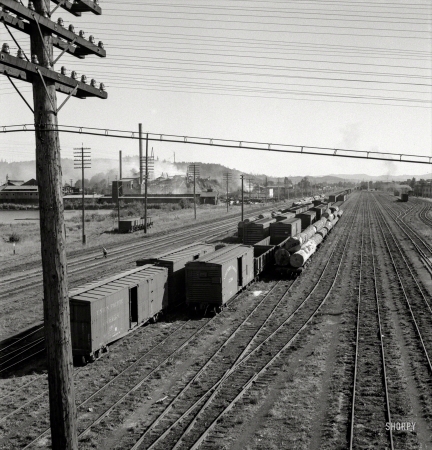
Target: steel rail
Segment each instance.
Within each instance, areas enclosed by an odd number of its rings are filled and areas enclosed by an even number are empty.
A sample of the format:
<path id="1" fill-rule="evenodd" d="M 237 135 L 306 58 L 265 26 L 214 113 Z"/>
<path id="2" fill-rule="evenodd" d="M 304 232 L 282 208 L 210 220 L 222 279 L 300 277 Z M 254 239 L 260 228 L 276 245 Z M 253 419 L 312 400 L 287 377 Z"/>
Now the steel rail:
<path id="1" fill-rule="evenodd" d="M 190 240 L 190 230 L 184 231 L 184 228 L 177 228 L 174 232 L 168 235 L 155 236 L 144 242 L 138 239 L 134 239 L 131 243 L 119 243 L 108 249 L 110 256 L 121 255 L 125 254 L 129 255 L 140 255 L 141 250 L 153 250 L 161 248 L 166 244 L 179 243 Z M 238 220 L 237 216 L 220 219 L 215 218 L 216 224 L 212 224 L 212 231 L 218 231 L 222 232 L 229 231 L 231 226 L 237 224 Z M 91 251 L 90 255 L 87 255 L 83 258 L 79 256 L 75 259 L 68 261 L 68 268 L 88 262 L 92 262 L 96 259 L 102 259 L 99 248 L 97 251 Z M 210 236 L 208 235 L 209 225 L 207 221 L 203 223 L 193 226 L 193 231 L 198 234 L 193 238 L 210 240 Z M 0 286 L 6 286 L 24 278 L 21 272 L 20 275 L 12 275 L 7 277 L 5 281 L 0 282 Z M 30 275 L 25 274 L 27 279 L 30 276 L 41 276 L 41 269 L 30 269 Z M 268 208 L 259 208 L 250 210 L 249 214 L 254 214 L 260 212 L 269 212 Z M 101 263 L 94 263 L 91 267 L 97 267 Z M 7 294 L 2 292 L 0 298 L 7 296 Z M 32 283 L 28 285 L 35 286 Z M 16 292 L 16 287 L 13 291 Z M 88 266 L 84 269 L 87 270 Z"/>
<path id="2" fill-rule="evenodd" d="M 190 450 L 197 450 L 209 433 L 215 426 L 224 414 L 231 410 L 235 404 L 264 372 L 268 370 L 272 365 L 294 341 L 313 319 L 324 304 L 330 295 L 338 277 L 347 246 L 353 227 L 350 226 L 347 238 L 344 245 L 342 254 L 339 261 L 333 281 L 328 291 L 317 307 L 309 318 L 272 358 L 256 373 L 252 376 L 237 395 L 222 411 L 202 433 L 198 439 L 190 448 Z M 237 365 L 236 370 L 258 350 L 258 346 Z M 277 333 L 273 332 L 264 342 L 260 344 L 260 347 Z M 179 446 L 182 438 L 177 441 L 175 448 Z M 197 414 L 192 422 L 195 423 L 197 418 Z M 284 322 L 278 329 L 286 323 Z M 311 291 L 308 297 L 312 295 Z M 187 428 L 190 429 L 191 425 Z M 356 211 L 358 213 L 358 207 Z M 340 238 L 339 236 L 338 243 Z"/>
<path id="3" fill-rule="evenodd" d="M 90 396 L 76 407 L 81 407 L 86 403 L 93 397 L 107 387 L 124 373 L 128 370 L 134 367 L 139 361 L 157 348 L 162 345 L 178 331 L 182 329 L 188 322 L 184 322 L 161 341 L 156 344 L 148 350 L 139 358 L 130 365 L 121 371 L 113 378 Z M 16 409 L 7 415 L 0 418 L 0 422 L 12 416 L 18 412 L 22 409 L 39 399 L 46 393 L 46 388 L 42 393 L 34 397 L 26 402 L 22 404 Z M 139 330 L 139 327 L 132 330 L 132 331 L 128 336 L 132 335 Z M 79 368 L 75 370 L 74 375 L 75 377 L 83 368 Z M 36 381 L 37 379 L 31 382 L 26 384 L 26 386 Z M 48 429 L 43 432 L 44 434 L 50 430 Z M 37 439 L 43 437 L 42 433 Z M 23 387 L 21 387 L 17 390 L 19 390 Z"/>
<path id="4" fill-rule="evenodd" d="M 354 447 L 354 434 L 355 414 L 356 398 L 357 376 L 359 356 L 359 351 L 360 347 L 359 343 L 361 314 L 361 308 L 362 298 L 361 287 L 363 279 L 364 255 L 364 241 L 365 229 L 369 228 L 369 237 L 371 244 L 372 268 L 373 272 L 374 294 L 377 311 L 377 316 L 383 374 L 384 393 L 385 397 L 386 407 L 387 422 L 391 422 L 391 417 L 385 359 L 382 328 L 381 321 L 379 303 L 379 297 L 376 282 L 376 271 L 372 240 L 371 222 L 369 206 L 369 202 L 367 200 L 366 210 L 364 216 L 361 239 L 359 281 L 357 309 L 357 321 L 356 334 L 354 374 L 353 378 L 352 399 L 350 422 L 350 430 L 349 449 L 352 450 Z M 392 430 L 389 429 L 390 449 L 394 450 Z"/>
<path id="5" fill-rule="evenodd" d="M 172 411 L 175 406 L 174 404 L 204 372 L 221 352 L 236 336 L 240 332 L 242 328 L 250 319 L 255 312 L 264 304 L 268 302 L 268 299 L 272 293 L 281 282 L 279 281 L 263 298 L 245 318 L 232 332 L 228 337 L 228 339 L 221 344 L 206 362 L 194 376 L 171 401 L 166 408 L 148 427 L 131 449 L 134 450 L 139 447 L 152 429 L 154 429 L 167 414 Z M 288 293 L 296 282 L 296 279 L 292 282 L 288 283 L 288 287 L 273 307 L 265 320 L 257 330 L 251 337 L 247 347 L 251 344 L 257 335 L 265 326 L 285 298 Z M 156 444 L 168 434 L 171 429 L 171 426 L 151 444 L 147 449 L 148 450 L 152 449 Z M 195 404 L 190 408 L 181 416 L 180 421 L 185 415 L 185 414 L 190 412 L 195 405 Z M 215 388 L 221 381 L 220 379 L 208 392 L 212 392 Z M 243 354 L 242 352 L 236 359 L 235 362 L 239 360 Z M 225 372 L 223 378 L 226 376 L 227 372 Z"/>
<path id="6" fill-rule="evenodd" d="M 413 211 L 417 211 L 417 205 L 415 205 L 405 211 L 397 213 L 390 207 L 385 206 L 380 203 L 382 208 L 386 209 L 387 212 L 391 215 L 395 222 L 398 226 L 405 234 L 412 243 L 416 249 L 419 254 L 420 258 L 426 268 L 432 276 L 432 258 L 427 255 L 419 246 L 414 240 L 413 237 L 417 238 L 430 254 L 432 257 L 432 247 L 424 241 L 424 239 L 409 225 L 403 221 L 404 217 L 408 215 L 413 213 Z M 411 232 L 407 233 L 403 227 L 405 227 Z"/>
<path id="7" fill-rule="evenodd" d="M 379 297 L 376 280 L 377 280 L 375 257 L 374 251 L 374 247 L 375 246 L 371 245 L 371 249 L 373 272 L 374 289 L 378 315 L 379 332 L 380 340 L 381 353 L 383 365 L 383 377 L 385 390 L 387 413 L 387 422 L 391 423 L 391 413 L 389 397 L 388 386 L 388 379 L 387 375 L 384 344 L 381 317 L 379 301 Z M 391 450 L 394 450 L 393 435 L 391 426 L 389 431 Z M 371 244 L 373 244 L 372 230 L 370 226 L 369 233 Z M 368 202 L 368 208 L 369 222 L 371 225 L 370 209 L 370 205 Z"/>
<path id="8" fill-rule="evenodd" d="M 409 299 L 401 276 L 397 267 L 394 259 L 387 239 L 385 236 L 383 228 L 379 220 L 378 224 L 382 235 L 396 275 L 397 277 L 405 299 L 417 334 L 426 359 L 429 370 L 432 375 L 432 363 L 426 348 L 423 337 L 413 311 L 411 303 Z M 381 215 L 381 221 L 385 224 L 388 231 L 408 268 L 410 268 L 400 249 L 395 238 L 394 237 L 393 233 L 384 219 L 381 212 L 377 207 L 375 211 L 379 211 Z M 417 282 L 414 276 L 410 270 L 410 272 L 415 282 Z"/>
<path id="9" fill-rule="evenodd" d="M 277 335 L 280 330 L 290 321 L 306 303 L 318 287 L 320 282 L 323 278 L 325 271 L 329 265 L 332 257 L 341 238 L 339 237 L 329 258 L 321 274 L 319 279 L 312 290 L 295 311 L 294 311 L 262 342 L 253 350 L 242 358 L 236 365 L 232 366 L 229 370 L 215 386 L 212 394 L 206 402 L 195 415 L 193 420 L 186 430 L 178 440 L 174 448 L 177 448 L 181 443 L 183 438 L 186 434 L 192 428 L 199 416 L 211 403 L 215 396 L 230 376 L 237 372 L 243 364 L 249 360 L 254 354 L 273 338 Z M 333 282 L 325 296 L 309 318 L 275 356 L 257 373 L 246 383 L 242 390 L 202 434 L 196 443 L 191 448 L 197 448 L 202 442 L 221 416 L 227 412 L 252 384 L 252 381 L 257 379 L 260 374 L 264 373 L 271 365 L 291 344 L 296 338 L 306 327 L 315 316 L 328 297 L 335 283 L 340 270 L 352 227 L 349 227 L 349 231 L 342 252 Z M 197 405 L 202 401 L 201 397 L 185 414 L 194 410 Z M 184 414 L 176 423 L 184 418 Z"/>
<path id="10" fill-rule="evenodd" d="M 95 396 L 111 384 L 127 371 L 134 367 L 150 353 L 162 345 L 178 331 L 184 328 L 190 322 L 189 320 L 184 322 L 181 326 L 177 328 L 160 342 L 147 351 L 138 359 L 121 371 L 116 376 L 93 393 L 77 406 L 78 409 L 83 406 Z M 140 384 L 144 383 L 153 373 L 170 359 L 176 353 L 188 345 L 189 342 L 194 338 L 203 330 L 205 326 L 212 322 L 216 318 L 214 317 L 207 321 L 202 325 L 178 347 L 172 352 L 160 363 L 147 374 L 140 382 Z M 29 443 L 22 449 L 24 450 L 29 448 L 39 440 L 50 432 L 50 428 L 48 428 Z M 111 408 L 103 413 L 104 418 L 112 409 Z M 47 392 L 43 392 L 41 395 L 31 400 L 32 402 Z M 129 393 L 138 388 L 136 384 L 133 389 L 127 392 Z M 85 431 L 80 434 L 81 437 L 85 433 Z M 101 415 L 98 420 L 102 420 Z M 92 426 L 97 423 L 95 421 Z"/>

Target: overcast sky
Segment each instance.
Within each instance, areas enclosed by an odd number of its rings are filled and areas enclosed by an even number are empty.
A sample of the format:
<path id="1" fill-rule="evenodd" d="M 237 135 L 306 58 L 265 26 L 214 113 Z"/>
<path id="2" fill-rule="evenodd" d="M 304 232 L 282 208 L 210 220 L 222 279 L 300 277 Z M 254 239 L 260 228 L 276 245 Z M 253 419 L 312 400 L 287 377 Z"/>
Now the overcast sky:
<path id="1" fill-rule="evenodd" d="M 230 1 L 184 0 L 127 1 L 100 0 L 103 16 L 84 14 L 80 19 L 59 8 L 52 18 L 62 17 L 64 21 L 104 42 L 107 53 L 106 59 L 88 56 L 83 61 L 65 54 L 55 67 L 59 72 L 61 65 L 106 84 L 109 99 L 71 99 L 59 114 L 59 124 L 136 131 L 141 121 L 144 132 L 274 143 L 400 153 L 432 156 L 431 108 L 432 20 L 431 0 L 391 1 L 329 0 Z M 177 161 L 197 161 L 221 163 L 240 170 L 277 176 L 367 173 L 371 175 L 388 174 L 418 175 L 432 172 L 432 166 L 367 161 L 328 157 L 317 157 L 156 143 L 150 144 L 160 159 L 172 159 L 175 151 Z M 126 156 L 139 153 L 137 141 L 66 134 L 60 134 L 63 157 L 71 157 L 73 148 L 82 145 L 91 147 L 93 157 L 117 157 L 121 148 Z M 33 122 L 32 114 L 5 77 L 0 76 L 0 126 Z M 34 133 L 24 133 L 0 134 L 0 158 L 9 161 L 34 159 Z M 18 50 L 3 25 L 0 29 L 0 43 L 9 42 L 13 56 Z M 22 47 L 28 51 L 28 36 L 12 30 Z M 32 103 L 30 85 L 18 83 L 28 100 Z M 59 105 L 65 96 L 58 94 Z"/>

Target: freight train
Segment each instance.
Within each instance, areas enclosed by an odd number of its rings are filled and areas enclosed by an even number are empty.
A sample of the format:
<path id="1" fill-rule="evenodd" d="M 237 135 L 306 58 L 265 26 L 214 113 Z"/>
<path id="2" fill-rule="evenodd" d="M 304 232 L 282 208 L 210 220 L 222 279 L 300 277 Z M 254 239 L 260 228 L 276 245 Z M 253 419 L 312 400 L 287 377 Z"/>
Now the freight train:
<path id="1" fill-rule="evenodd" d="M 249 239 L 251 244 L 217 245 L 197 242 L 154 257 L 138 259 L 136 268 L 90 283 L 69 291 L 73 357 L 82 364 L 93 361 L 108 349 L 108 345 L 124 336 L 139 326 L 155 320 L 167 310 L 187 306 L 188 310 L 219 311 L 231 299 L 270 267 L 276 267 L 284 273 L 291 275 L 300 273 L 302 268 L 337 222 L 342 212 L 340 205 L 323 204 L 312 207 L 306 219 L 295 214 L 297 206 L 276 212 L 284 217 L 280 220 L 270 217 L 256 218 L 243 222 L 241 227 L 243 239 Z"/>

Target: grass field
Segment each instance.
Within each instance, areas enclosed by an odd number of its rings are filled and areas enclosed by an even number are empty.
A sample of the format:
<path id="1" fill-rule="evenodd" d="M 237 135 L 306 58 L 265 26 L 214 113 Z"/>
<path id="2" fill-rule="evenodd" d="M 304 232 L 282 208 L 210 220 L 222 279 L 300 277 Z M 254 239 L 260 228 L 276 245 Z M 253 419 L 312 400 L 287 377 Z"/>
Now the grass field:
<path id="1" fill-rule="evenodd" d="M 16 220 L 12 223 L 1 223 L 1 213 L 0 216 L 0 258 L 19 258 L 40 255 L 40 232 L 38 220 L 26 221 Z M 185 227 L 194 223 L 220 217 L 227 214 L 225 205 L 200 205 L 197 209 L 197 220 L 195 221 L 193 208 L 179 209 L 172 211 L 165 209 L 150 209 L 147 214 L 152 218 L 154 225 L 148 231 L 148 235 L 166 231 L 173 228 Z M 86 247 L 109 246 L 114 243 L 121 242 L 129 239 L 131 234 L 116 234 L 117 224 L 116 212 L 109 214 L 105 211 L 87 211 L 85 225 Z M 65 216 L 66 238 L 67 251 L 71 251 L 83 248 L 82 239 L 82 217 L 79 211 L 71 215 L 69 210 Z M 240 220 L 241 210 L 239 206 L 234 206 L 229 208 L 229 214 L 238 214 Z M 253 207 L 249 205 L 245 206 L 245 214 Z M 144 235 L 144 231 L 136 231 L 133 236 L 140 234 Z M 11 240 L 17 239 L 14 247 Z"/>

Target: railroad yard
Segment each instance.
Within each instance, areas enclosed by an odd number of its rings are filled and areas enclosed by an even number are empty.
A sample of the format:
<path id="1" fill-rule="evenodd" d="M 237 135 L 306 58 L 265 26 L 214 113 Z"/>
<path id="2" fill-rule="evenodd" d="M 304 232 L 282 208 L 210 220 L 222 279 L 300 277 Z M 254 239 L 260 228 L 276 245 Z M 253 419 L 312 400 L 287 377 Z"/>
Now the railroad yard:
<path id="1" fill-rule="evenodd" d="M 219 314 L 192 315 L 180 307 L 168 312 L 160 321 L 137 327 L 125 337 L 111 344 L 108 352 L 91 364 L 75 367 L 76 398 L 80 449 L 307 449 L 432 449 L 432 201 L 413 198 L 403 203 L 384 192 L 353 191 L 342 205 L 345 213 L 297 278 L 291 279 L 270 269 L 231 300 Z M 49 448 L 50 441 L 47 373 L 43 359 L 42 304 L 41 270 L 31 261 L 13 267 L 2 262 L 1 320 L 0 449 L 28 449 Z M 68 259 L 69 282 L 73 287 L 135 267 L 136 260 L 196 241 L 231 242 L 239 216 L 229 216 L 144 239 L 135 236 L 110 248 L 109 257 L 103 260 L 99 249 L 72 253 Z M 4 344 L 6 338 L 25 329 L 33 334 L 34 357 L 6 369 L 11 347 Z M 29 351 L 27 336 L 23 341 L 23 352 Z"/>

